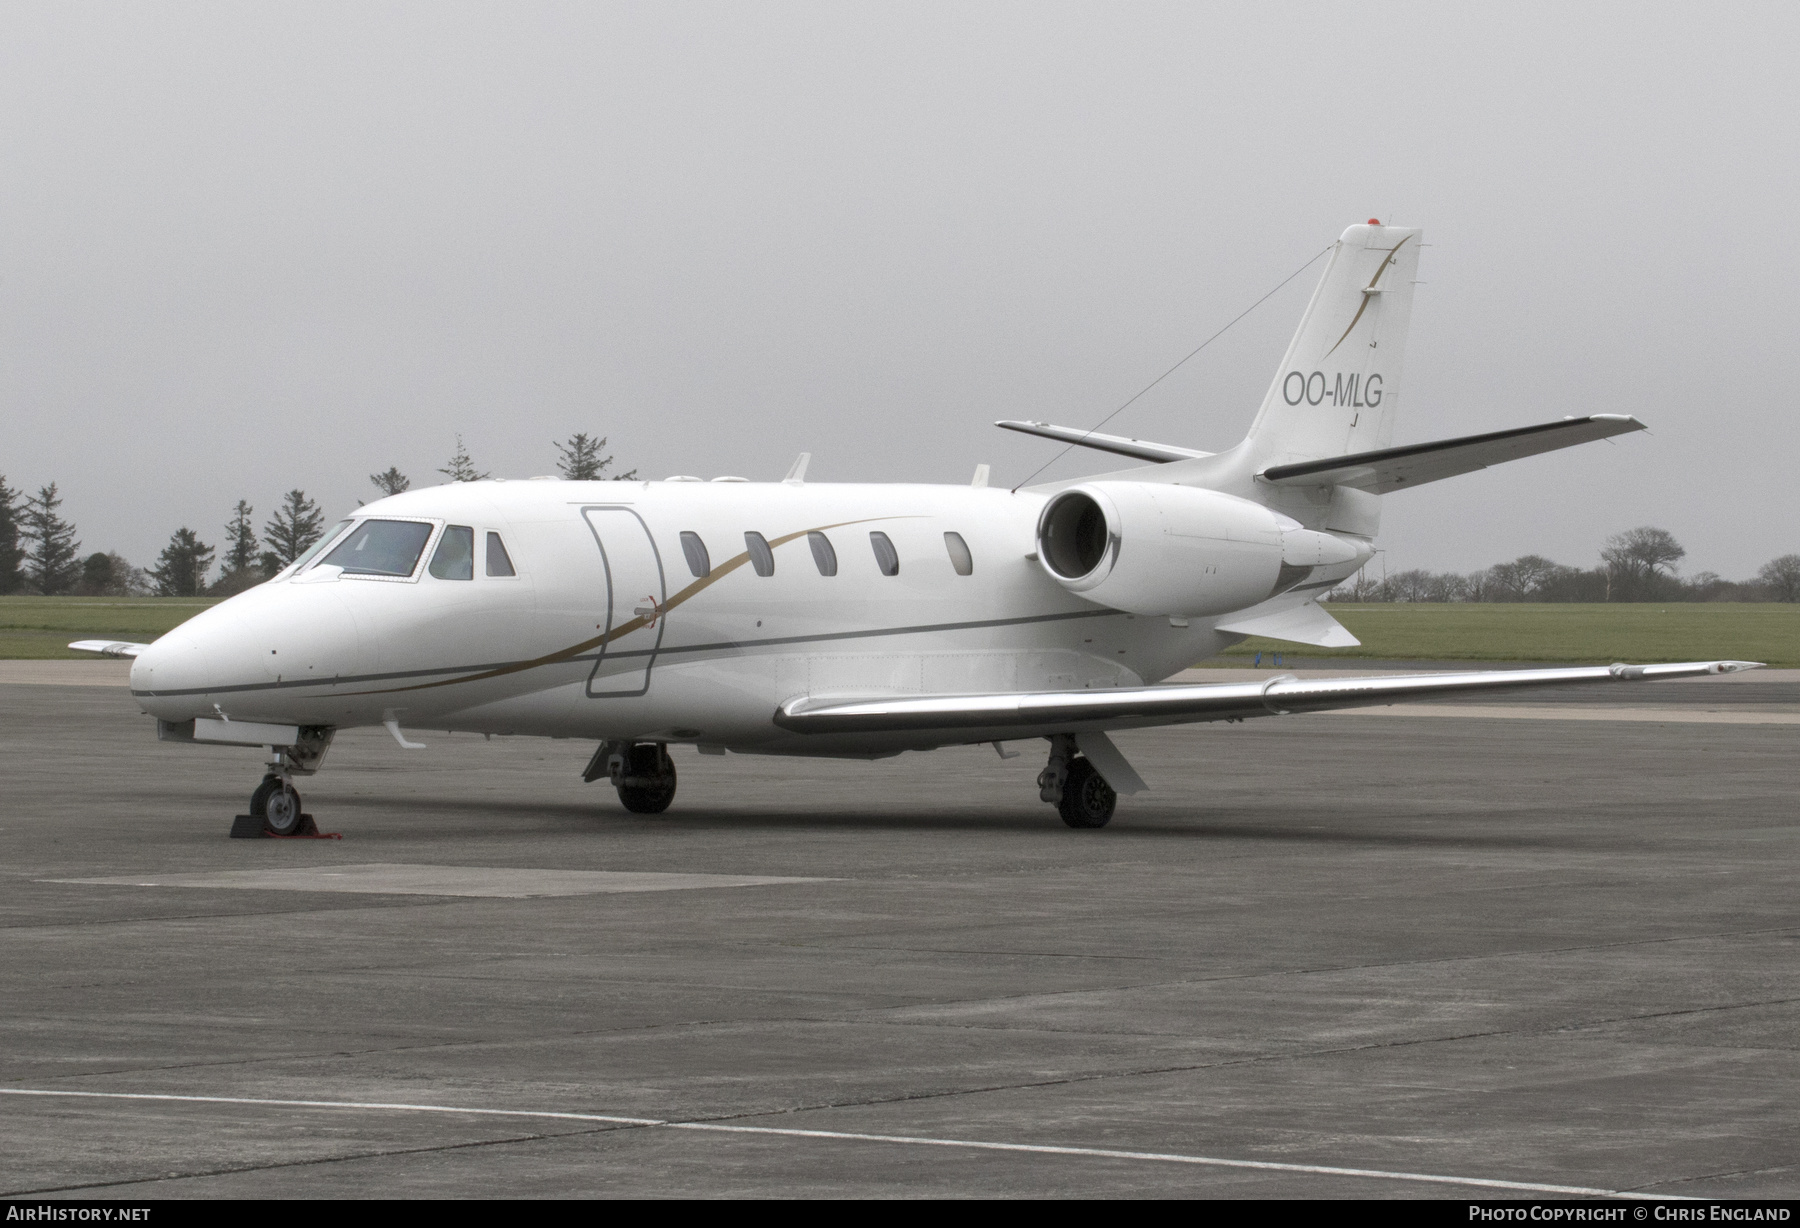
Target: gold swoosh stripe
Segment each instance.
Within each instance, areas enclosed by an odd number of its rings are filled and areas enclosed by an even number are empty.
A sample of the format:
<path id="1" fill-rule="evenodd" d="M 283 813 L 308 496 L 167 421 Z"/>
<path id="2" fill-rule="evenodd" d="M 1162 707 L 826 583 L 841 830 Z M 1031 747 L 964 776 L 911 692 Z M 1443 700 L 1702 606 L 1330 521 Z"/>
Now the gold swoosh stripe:
<path id="1" fill-rule="evenodd" d="M 649 625 L 646 616 L 636 616 L 611 631 L 541 657 L 461 677 L 402 687 L 343 693 L 348 696 L 401 693 L 491 679 L 563 662 L 622 638 Z M 708 575 L 697 579 L 664 602 L 657 617 L 663 617 L 725 576 L 749 562 L 749 552 L 745 551 L 713 568 Z M 889 516 L 865 518 L 803 529 L 771 539 L 771 549 L 796 540 L 812 532 L 858 524 L 911 517 Z"/>
<path id="2" fill-rule="evenodd" d="M 1328 358 L 1342 343 L 1354 328 L 1371 301 L 1371 296 L 1365 291 L 1362 303 L 1349 325 L 1331 349 L 1324 357 Z M 1400 246 L 1413 236 L 1408 235 L 1395 245 L 1384 259 L 1366 289 L 1372 290 L 1390 265 Z"/>

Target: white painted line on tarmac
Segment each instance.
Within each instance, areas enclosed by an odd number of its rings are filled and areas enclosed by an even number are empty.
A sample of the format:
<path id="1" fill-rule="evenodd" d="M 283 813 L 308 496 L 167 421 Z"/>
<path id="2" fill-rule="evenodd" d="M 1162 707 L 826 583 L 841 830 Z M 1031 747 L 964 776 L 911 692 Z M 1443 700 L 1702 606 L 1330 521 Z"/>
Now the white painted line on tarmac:
<path id="1" fill-rule="evenodd" d="M 86 1091 L 55 1089 L 0 1088 L 0 1094 L 24 1097 L 116 1100 L 421 1113 L 583 1122 L 713 1133 L 724 1133 L 1020 1153 L 1086 1157 L 1233 1169 L 1361 1178 L 1556 1195 L 1664 1200 L 1688 1200 L 1675 1196 L 1592 1187 L 1326 1165 L 1315 1165 L 1101 1148 L 729 1124 L 552 1111 L 493 1109 L 391 1102 L 371 1102 Z"/>

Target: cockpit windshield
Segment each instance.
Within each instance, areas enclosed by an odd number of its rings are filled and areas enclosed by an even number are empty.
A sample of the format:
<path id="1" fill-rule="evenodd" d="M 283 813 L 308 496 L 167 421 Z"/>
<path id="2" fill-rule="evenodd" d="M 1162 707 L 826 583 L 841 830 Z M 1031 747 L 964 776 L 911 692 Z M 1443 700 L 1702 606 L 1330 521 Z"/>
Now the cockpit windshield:
<path id="1" fill-rule="evenodd" d="M 319 566 L 340 566 L 345 574 L 408 578 L 414 570 L 433 529 L 432 524 L 414 521 L 371 519 L 359 523 L 339 545 L 323 558 Z"/>

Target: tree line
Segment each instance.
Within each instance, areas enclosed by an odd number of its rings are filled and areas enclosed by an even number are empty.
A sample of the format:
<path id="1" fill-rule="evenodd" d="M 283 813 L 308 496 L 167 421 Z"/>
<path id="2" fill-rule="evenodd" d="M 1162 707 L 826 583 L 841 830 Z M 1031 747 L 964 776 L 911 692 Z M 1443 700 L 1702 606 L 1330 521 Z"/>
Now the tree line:
<path id="1" fill-rule="evenodd" d="M 323 512 L 303 489 L 289 490 L 258 533 L 253 505 L 240 498 L 223 528 L 222 551 L 185 525 L 175 531 L 151 568 L 138 568 L 113 551 L 83 554 L 76 526 L 61 516 L 62 496 L 55 481 L 40 487 L 34 495 L 11 487 L 0 473 L 0 594 L 111 596 L 229 596 L 262 582 L 293 562 L 319 541 L 326 529 Z M 579 432 L 555 446 L 559 473 L 568 480 L 600 480 L 614 464 L 605 437 Z M 491 475 L 478 470 L 458 434 L 455 452 L 440 473 L 453 482 L 476 482 Z M 383 498 L 410 490 L 411 480 L 395 466 L 368 477 Z M 615 480 L 636 479 L 636 469 L 612 475 Z M 220 571 L 209 580 L 216 561 Z"/>
<path id="2" fill-rule="evenodd" d="M 1686 551 L 1666 529 L 1643 526 L 1610 536 L 1599 553 L 1598 565 L 1586 569 L 1560 564 L 1534 553 L 1467 574 L 1413 570 L 1372 577 L 1367 568 L 1329 593 L 1328 600 L 1348 602 L 1682 602 L 1687 601 L 1800 602 L 1800 554 L 1785 554 L 1763 565 L 1753 580 L 1729 581 L 1708 570 L 1684 578 L 1677 574 Z"/>

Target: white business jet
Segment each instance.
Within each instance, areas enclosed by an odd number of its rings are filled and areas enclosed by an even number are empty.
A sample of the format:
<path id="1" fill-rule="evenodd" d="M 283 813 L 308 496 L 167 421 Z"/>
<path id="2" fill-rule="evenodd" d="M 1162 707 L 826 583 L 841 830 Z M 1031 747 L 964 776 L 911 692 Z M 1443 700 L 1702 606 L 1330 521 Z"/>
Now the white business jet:
<path id="1" fill-rule="evenodd" d="M 783 482 L 674 477 L 662 482 L 483 481 L 411 491 L 362 507 L 272 580 L 207 610 L 149 645 L 80 641 L 71 647 L 133 657 L 131 691 L 166 741 L 266 747 L 269 768 L 249 808 L 269 834 L 293 834 L 304 820 L 294 779 L 318 771 L 336 729 L 382 725 L 406 748 L 406 728 L 598 741 L 583 779 L 609 778 L 629 811 L 661 813 L 675 795 L 674 743 L 708 754 L 744 753 L 876 758 L 958 744 L 1048 740 L 1039 793 L 1072 828 L 1104 827 L 1119 795 L 1147 787 L 1107 734 L 1118 729 L 1311 712 L 1462 692 L 1678 677 L 1753 667 L 1730 661 L 1192 685 L 1152 685 L 1254 634 L 1306 645 L 1349 646 L 1358 642 L 1315 601 L 1371 559 L 1384 494 L 1530 455 L 1643 429 L 1632 416 L 1592 415 L 1440 442 L 1392 445 L 1421 230 L 1368 223 L 1343 232 L 1245 440 L 1217 454 L 1025 421 L 997 425 L 1129 458 L 1129 469 L 1020 491 L 987 487 L 985 465 L 970 486 L 806 483 L 804 454 Z"/>

